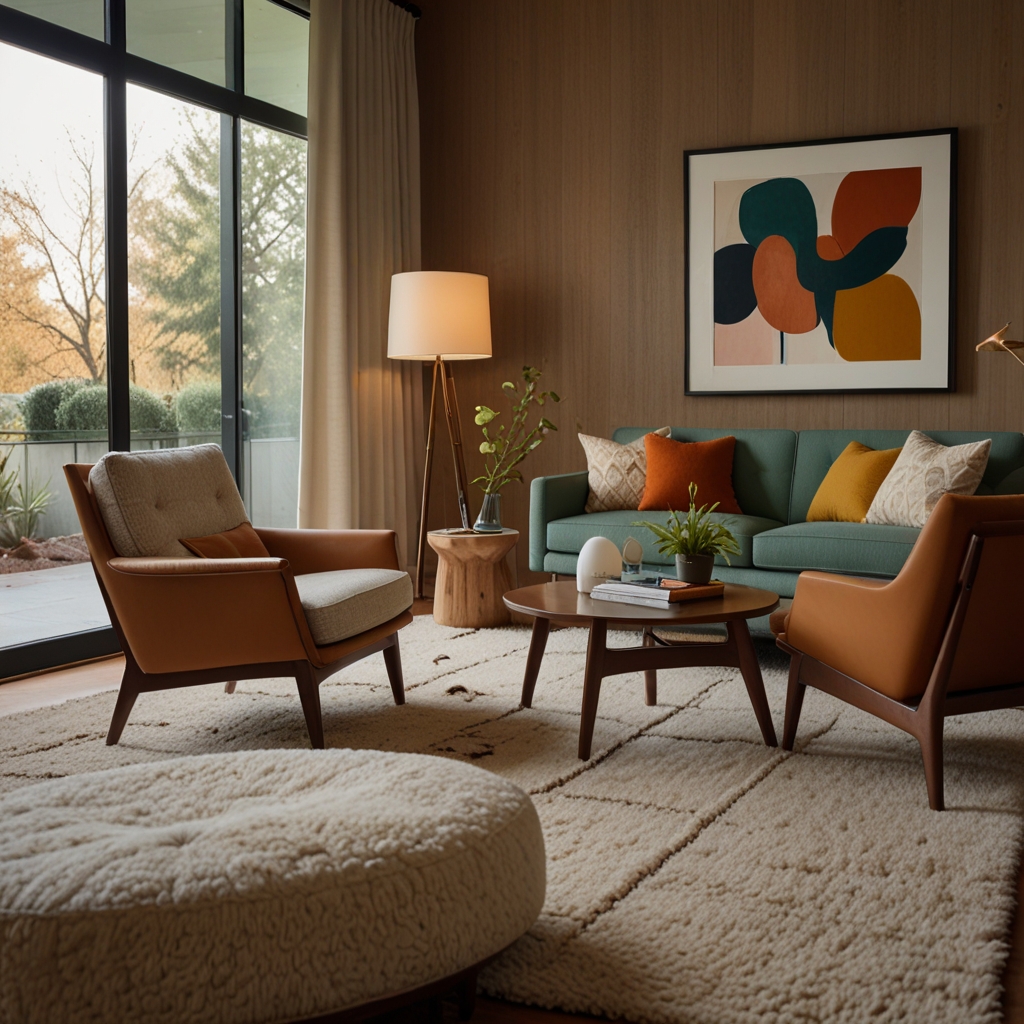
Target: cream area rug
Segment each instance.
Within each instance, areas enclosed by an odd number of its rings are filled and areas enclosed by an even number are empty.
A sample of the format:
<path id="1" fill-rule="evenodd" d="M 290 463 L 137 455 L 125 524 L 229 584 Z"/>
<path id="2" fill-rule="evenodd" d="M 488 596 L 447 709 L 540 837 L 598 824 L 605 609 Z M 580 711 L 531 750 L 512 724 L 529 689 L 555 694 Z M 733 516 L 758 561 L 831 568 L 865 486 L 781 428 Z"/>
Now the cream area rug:
<path id="1" fill-rule="evenodd" d="M 1010 710 L 947 721 L 946 813 L 930 812 L 917 744 L 898 731 L 820 693 L 808 691 L 796 753 L 764 747 L 738 673 L 728 668 L 661 672 L 658 707 L 645 707 L 640 674 L 605 680 L 590 762 L 576 756 L 586 632 L 576 629 L 552 632 L 531 710 L 519 708 L 518 696 L 530 635 L 525 627 L 461 632 L 420 617 L 401 633 L 408 704 L 394 707 L 381 657 L 373 657 L 328 680 L 321 689 L 328 746 L 421 752 L 471 763 L 510 779 L 532 795 L 544 827 L 548 864 L 547 903 L 534 928 L 484 972 L 483 990 L 510 1000 L 640 1022 L 720 1024 L 724 1022 L 997 1022 L 1024 823 L 1024 711 Z M 103 745 L 114 700 L 112 692 L 0 719 L 0 788 L 7 790 L 43 779 L 181 755 L 244 749 L 303 747 L 307 741 L 298 699 L 290 679 L 241 683 L 233 696 L 214 686 L 141 695 L 117 748 Z M 773 648 L 759 647 L 777 730 L 781 733 L 786 665 Z M 623 632 L 610 642 L 628 646 L 638 638 Z"/>

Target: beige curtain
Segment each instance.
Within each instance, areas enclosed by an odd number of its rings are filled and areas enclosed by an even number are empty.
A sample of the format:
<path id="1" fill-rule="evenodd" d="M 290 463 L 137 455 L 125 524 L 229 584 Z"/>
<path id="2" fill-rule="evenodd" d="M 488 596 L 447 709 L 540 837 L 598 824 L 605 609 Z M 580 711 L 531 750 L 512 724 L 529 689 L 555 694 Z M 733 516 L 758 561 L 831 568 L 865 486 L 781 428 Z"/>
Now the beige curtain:
<path id="1" fill-rule="evenodd" d="M 299 503 L 299 526 L 318 528 L 395 528 L 404 565 L 415 561 L 417 519 L 424 444 L 421 364 L 387 360 L 387 320 L 391 274 L 420 268 L 419 136 L 413 17 L 387 0 L 312 0 L 310 33 L 307 249 Z"/>

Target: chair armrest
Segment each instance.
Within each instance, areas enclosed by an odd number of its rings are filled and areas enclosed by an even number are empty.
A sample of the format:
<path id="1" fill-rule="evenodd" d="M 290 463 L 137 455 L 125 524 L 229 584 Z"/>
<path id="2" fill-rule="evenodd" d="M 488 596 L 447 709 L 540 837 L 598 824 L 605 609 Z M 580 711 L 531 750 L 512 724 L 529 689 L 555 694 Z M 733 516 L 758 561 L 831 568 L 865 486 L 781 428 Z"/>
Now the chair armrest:
<path id="1" fill-rule="evenodd" d="M 287 561 L 277 558 L 217 559 L 165 559 L 117 557 L 100 566 L 100 576 L 124 636 L 139 666 L 147 673 L 167 673 L 248 664 L 285 662 L 305 659 L 315 650 Z"/>
<path id="2" fill-rule="evenodd" d="M 923 638 L 915 635 L 914 619 L 907 613 L 906 594 L 891 581 L 872 580 L 822 572 L 804 572 L 799 577 L 791 610 L 786 621 L 785 640 L 790 646 L 895 699 L 902 700 L 922 694 L 931 669 L 931 661 L 922 652 Z"/>
<path id="3" fill-rule="evenodd" d="M 531 571 L 544 572 L 544 557 L 547 552 L 547 524 L 552 521 L 574 515 L 584 514 L 589 490 L 589 475 L 587 471 L 534 478 L 531 483 L 530 498 L 530 521 L 529 566 Z"/>
<path id="4" fill-rule="evenodd" d="M 345 569 L 368 568 L 402 569 L 398 557 L 395 532 L 388 530 L 330 530 L 257 528 L 256 531 L 272 556 L 287 559 L 295 575 Z"/>
<path id="5" fill-rule="evenodd" d="M 186 575 L 190 576 L 278 570 L 288 567 L 286 559 L 270 557 L 242 558 L 172 558 L 116 557 L 107 561 L 110 568 L 118 572 L 139 575 Z"/>

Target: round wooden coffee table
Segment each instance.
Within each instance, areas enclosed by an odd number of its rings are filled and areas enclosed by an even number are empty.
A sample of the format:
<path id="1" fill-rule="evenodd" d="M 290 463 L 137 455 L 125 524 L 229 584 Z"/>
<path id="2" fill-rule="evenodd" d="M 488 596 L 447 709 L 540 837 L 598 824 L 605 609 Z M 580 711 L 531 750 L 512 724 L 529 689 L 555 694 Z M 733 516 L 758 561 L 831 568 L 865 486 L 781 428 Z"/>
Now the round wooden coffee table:
<path id="1" fill-rule="evenodd" d="M 471 533 L 441 530 L 428 532 L 427 541 L 439 557 L 433 604 L 433 617 L 438 624 L 471 628 L 500 626 L 510 622 L 510 616 L 502 601 L 503 595 L 513 587 L 506 556 L 518 541 L 518 531 L 506 528 L 500 532 L 486 533 Z"/>
<path id="2" fill-rule="evenodd" d="M 677 667 L 718 666 L 739 667 L 766 746 L 778 745 L 759 667 L 746 620 L 768 614 L 779 605 L 778 594 L 741 585 L 727 584 L 721 597 L 676 603 L 659 608 L 596 600 L 577 591 L 575 582 L 567 581 L 530 586 L 509 592 L 503 598 L 508 608 L 535 618 L 523 684 L 521 706 L 530 707 L 552 619 L 588 625 L 590 630 L 583 690 L 578 757 L 589 759 L 602 679 L 608 676 L 644 670 L 646 704 L 657 704 L 657 670 Z M 725 622 L 728 636 L 724 643 L 664 641 L 653 634 L 655 629 Z M 641 647 L 608 649 L 606 640 L 609 624 L 644 631 Z"/>

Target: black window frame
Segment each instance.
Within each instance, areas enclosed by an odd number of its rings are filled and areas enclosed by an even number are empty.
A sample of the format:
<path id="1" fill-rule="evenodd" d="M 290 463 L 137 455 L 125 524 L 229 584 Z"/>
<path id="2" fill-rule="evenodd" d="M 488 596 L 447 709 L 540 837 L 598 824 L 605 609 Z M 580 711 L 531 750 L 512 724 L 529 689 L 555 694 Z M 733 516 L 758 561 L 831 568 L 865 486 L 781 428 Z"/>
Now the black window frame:
<path id="1" fill-rule="evenodd" d="M 104 77 L 104 118 L 106 341 L 108 404 L 108 443 L 111 451 L 130 450 L 128 286 L 128 247 L 127 84 L 139 85 L 220 113 L 221 129 L 220 203 L 221 215 L 221 335 L 222 449 L 241 491 L 243 481 L 241 211 L 241 120 L 300 138 L 308 138 L 306 117 L 244 93 L 244 0 L 225 0 L 225 86 L 219 86 L 128 52 L 126 44 L 126 0 L 104 0 L 104 41 L 0 4 L 0 41 Z M 0 649 L 0 680 L 114 653 L 120 649 L 112 626 Z M 308 12 L 288 0 L 269 0 L 297 17 L 309 18 Z"/>

